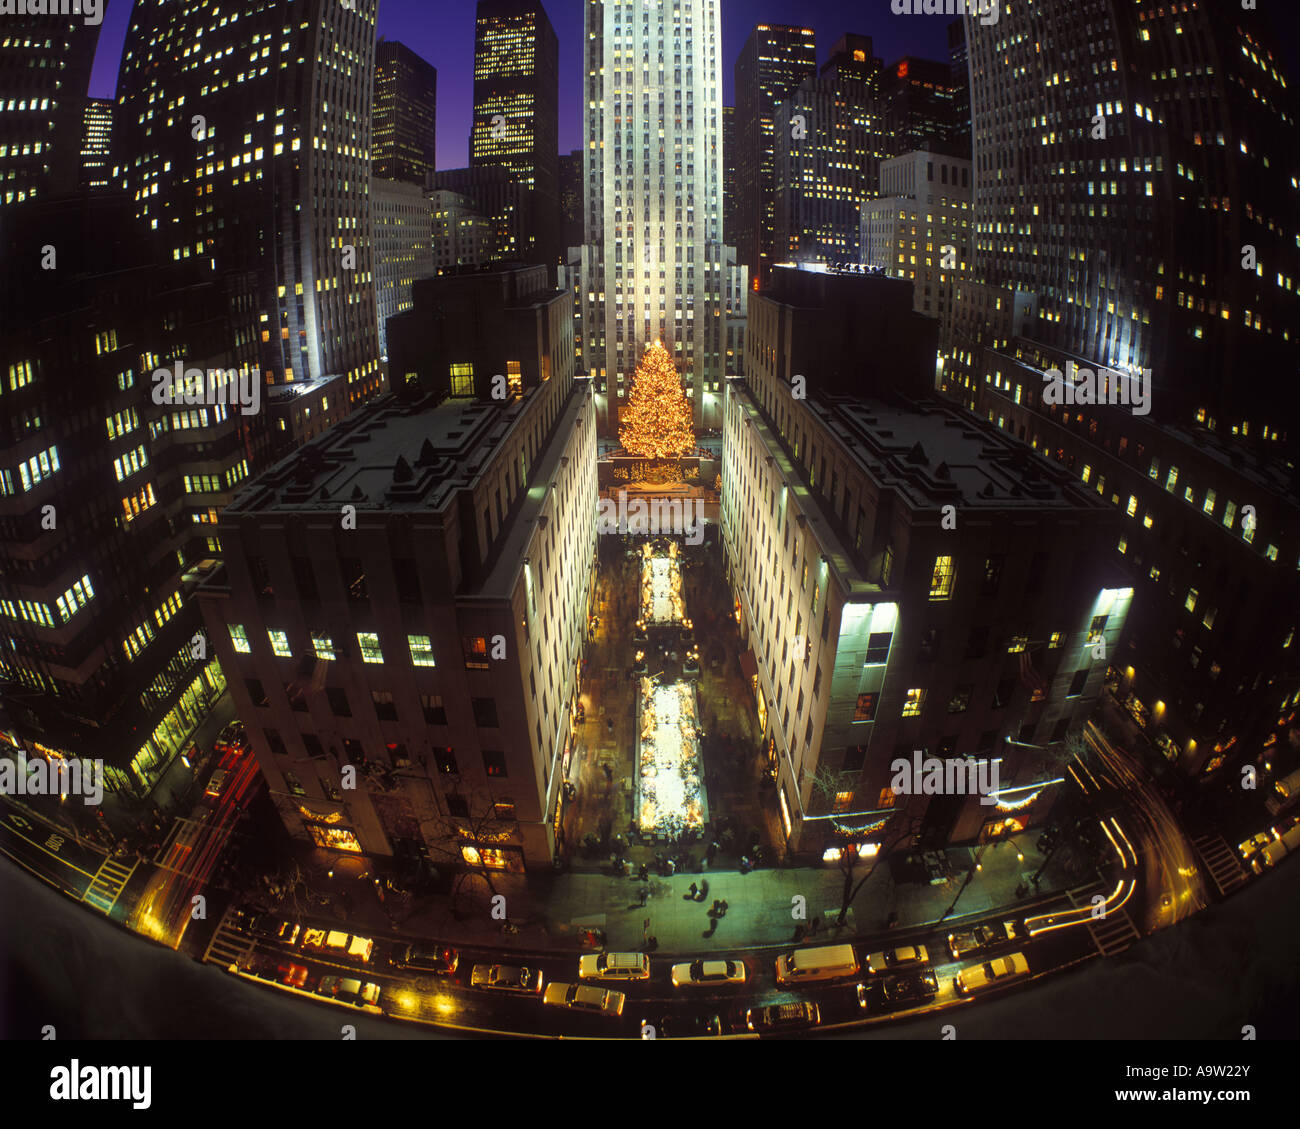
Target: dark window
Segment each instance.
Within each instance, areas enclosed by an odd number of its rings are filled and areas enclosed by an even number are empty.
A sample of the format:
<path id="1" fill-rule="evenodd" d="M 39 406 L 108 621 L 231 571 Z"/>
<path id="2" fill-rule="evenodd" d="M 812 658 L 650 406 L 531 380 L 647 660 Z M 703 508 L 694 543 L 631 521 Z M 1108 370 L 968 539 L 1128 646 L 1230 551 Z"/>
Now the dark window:
<path id="1" fill-rule="evenodd" d="M 392 693 L 388 691 L 372 691 L 371 695 L 377 717 L 380 721 L 394 721 L 398 719 Z"/>
<path id="2" fill-rule="evenodd" d="M 1006 555 L 996 555 L 986 559 L 984 579 L 982 587 L 982 594 L 990 596 L 997 596 L 1000 586 L 1002 573 Z"/>
<path id="3" fill-rule="evenodd" d="M 1053 728 L 1051 735 L 1051 741 L 1056 742 L 1062 741 L 1066 736 L 1069 724 L 1069 717 L 1061 717 Z"/>
<path id="4" fill-rule="evenodd" d="M 854 717 L 854 722 L 864 722 L 873 720 L 876 706 L 877 695 L 873 693 L 867 693 L 857 695 Z"/>
<path id="5" fill-rule="evenodd" d="M 307 733 L 302 733 L 301 738 L 309 757 L 313 759 L 319 759 L 323 758 L 325 754 L 324 749 L 319 739 L 315 734 Z"/>
<path id="6" fill-rule="evenodd" d="M 992 750 L 996 741 L 996 730 L 987 730 L 980 733 L 978 742 L 977 751 L 983 752 Z"/>
<path id="7" fill-rule="evenodd" d="M 1083 691 L 1089 672 L 1086 668 L 1078 671 L 1074 674 L 1067 693 L 1067 697 L 1072 697 L 1080 695 Z"/>
<path id="8" fill-rule="evenodd" d="M 450 794 L 445 797 L 449 816 L 460 818 L 469 818 L 469 808 L 465 797 L 457 794 Z"/>
<path id="9" fill-rule="evenodd" d="M 988 646 L 989 626 L 972 628 L 968 638 L 968 642 L 964 658 L 970 660 L 983 658 Z"/>
<path id="10" fill-rule="evenodd" d="M 386 746 L 393 768 L 398 769 L 405 769 L 410 767 L 410 758 L 405 743 L 390 743 Z"/>
<path id="11" fill-rule="evenodd" d="M 295 556 L 291 560 L 291 564 L 298 596 L 302 599 L 309 600 L 314 600 L 318 598 L 318 592 L 314 572 L 309 559 Z"/>
<path id="12" fill-rule="evenodd" d="M 364 601 L 369 598 L 367 579 L 361 559 L 344 557 L 340 561 L 344 586 L 348 594 L 348 598 L 353 601 Z"/>
<path id="13" fill-rule="evenodd" d="M 393 561 L 395 580 L 399 598 L 403 603 L 419 603 L 421 598 L 416 561 L 405 558 L 395 558 Z"/>
<path id="14" fill-rule="evenodd" d="M 889 650 L 892 640 L 892 632 L 878 632 L 869 634 L 868 645 L 864 662 L 870 664 L 883 663 L 887 660 Z"/>
<path id="15" fill-rule="evenodd" d="M 308 707 L 302 687 L 298 684 L 282 684 L 285 695 L 289 702 L 292 710 L 299 712 L 307 712 Z"/>
<path id="16" fill-rule="evenodd" d="M 940 635 L 937 629 L 928 629 L 923 634 L 919 651 L 919 662 L 933 662 L 938 654 Z"/>
<path id="17" fill-rule="evenodd" d="M 957 737 L 954 735 L 943 738 L 938 744 L 936 754 L 940 759 L 945 759 L 953 756 L 956 747 Z"/>
<path id="18" fill-rule="evenodd" d="M 325 690 L 332 714 L 337 717 L 351 717 L 352 713 L 344 689 L 339 687 L 330 687 Z"/>
<path id="19" fill-rule="evenodd" d="M 250 575 L 255 593 L 261 597 L 270 597 L 275 594 L 271 583 L 269 571 L 266 562 L 262 557 L 250 556 L 247 560 Z"/>
<path id="20" fill-rule="evenodd" d="M 844 750 L 844 757 L 841 767 L 841 771 L 855 773 L 860 772 L 865 762 L 866 746 L 858 745 L 849 747 Z"/>
<path id="21" fill-rule="evenodd" d="M 343 742 L 344 746 L 345 758 L 349 764 L 360 765 L 364 764 L 366 761 L 364 750 L 360 741 L 355 739 L 345 738 Z"/>
<path id="22" fill-rule="evenodd" d="M 969 705 L 973 692 L 973 684 L 967 683 L 955 685 L 953 695 L 948 704 L 947 711 L 951 714 L 959 714 L 965 712 Z"/>
<path id="23" fill-rule="evenodd" d="M 819 697 L 822 674 L 822 671 L 819 665 L 816 671 L 812 691 L 814 698 Z"/>
<path id="24" fill-rule="evenodd" d="M 1003 679 L 998 683 L 993 702 L 993 708 L 998 709 L 1004 708 L 1009 704 L 1014 693 L 1015 679 Z"/>
<path id="25" fill-rule="evenodd" d="M 443 774 L 458 774 L 457 763 L 453 749 L 449 747 L 439 747 L 434 750 L 435 759 L 439 772 Z"/>
<path id="26" fill-rule="evenodd" d="M 485 772 L 488 777 L 502 778 L 507 776 L 505 756 L 504 752 L 493 750 L 484 750 L 482 754 Z"/>
<path id="27" fill-rule="evenodd" d="M 476 726 L 483 728 L 499 728 L 499 722 L 496 704 L 494 698 L 472 698 L 472 704 Z"/>
<path id="28" fill-rule="evenodd" d="M 1025 724 L 1022 728 L 1019 734 L 1018 740 L 1027 744 L 1032 743 L 1035 731 L 1037 727 L 1036 723 L 1031 722 Z"/>
<path id="29" fill-rule="evenodd" d="M 274 756 L 287 756 L 287 749 L 278 731 L 274 729 L 264 729 L 264 734 L 268 747 Z"/>
<path id="30" fill-rule="evenodd" d="M 1027 580 L 1026 591 L 1030 594 L 1036 594 L 1041 591 L 1047 567 L 1047 554 L 1040 552 L 1035 554 L 1031 562 Z"/>
<path id="31" fill-rule="evenodd" d="M 246 688 L 252 703 L 256 707 L 266 706 L 269 702 L 262 684 L 258 679 L 249 678 L 245 680 Z"/>
<path id="32" fill-rule="evenodd" d="M 447 725 L 446 712 L 440 695 L 421 694 L 421 701 L 425 720 L 428 725 Z"/>

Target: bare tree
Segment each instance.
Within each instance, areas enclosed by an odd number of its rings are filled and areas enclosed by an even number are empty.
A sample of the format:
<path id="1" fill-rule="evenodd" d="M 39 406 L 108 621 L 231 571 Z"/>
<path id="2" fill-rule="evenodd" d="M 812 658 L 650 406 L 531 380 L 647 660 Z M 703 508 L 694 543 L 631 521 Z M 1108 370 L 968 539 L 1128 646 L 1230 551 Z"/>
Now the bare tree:
<path id="1" fill-rule="evenodd" d="M 451 793 L 464 801 L 464 814 L 438 814 L 437 833 L 426 840 L 430 848 L 441 856 L 455 873 L 450 894 L 453 913 L 459 920 L 463 915 L 461 911 L 466 904 L 471 907 L 477 903 L 485 886 L 489 899 L 499 893 L 493 876 L 501 871 L 485 862 L 485 851 L 518 844 L 518 820 L 502 816 L 489 787 Z"/>

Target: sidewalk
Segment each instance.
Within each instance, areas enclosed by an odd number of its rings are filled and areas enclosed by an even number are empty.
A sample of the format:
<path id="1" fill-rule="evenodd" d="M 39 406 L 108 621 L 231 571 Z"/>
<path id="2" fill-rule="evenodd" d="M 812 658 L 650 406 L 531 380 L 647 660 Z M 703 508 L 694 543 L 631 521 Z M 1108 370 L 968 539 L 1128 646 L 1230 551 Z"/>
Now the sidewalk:
<path id="1" fill-rule="evenodd" d="M 568 952 L 583 950 L 587 929 L 603 930 L 607 950 L 639 951 L 645 934 L 658 938 L 658 955 L 697 955 L 743 948 L 791 945 L 797 920 L 791 915 L 796 896 L 805 899 L 804 927 L 820 916 L 822 928 L 801 943 L 870 937 L 883 941 L 890 933 L 1000 910 L 1016 915 L 1017 905 L 1080 883 L 1055 858 L 1044 872 L 1036 892 L 1028 881 L 1044 861 L 1034 845 L 1038 831 L 977 848 L 950 848 L 947 852 L 951 876 L 942 884 L 896 883 L 886 860 L 876 865 L 852 904 L 844 928 L 836 930 L 844 879 L 839 867 L 762 869 L 743 874 L 731 868 L 640 880 L 590 873 L 532 876 L 493 876 L 495 890 L 505 896 L 509 917 L 520 932 L 504 935 L 489 912 L 488 891 L 480 882 L 473 912 L 457 921 L 450 912 L 446 895 L 418 899 L 408 908 L 391 892 L 382 906 L 369 885 L 346 877 L 320 889 L 347 889 L 352 896 L 346 919 L 351 930 L 438 940 L 469 947 Z M 729 902 L 728 913 L 714 926 L 707 912 L 715 898 Z M 709 883 L 704 903 L 685 899 L 690 884 Z M 982 869 L 961 889 L 978 851 Z M 864 862 L 854 874 L 855 886 L 869 867 Z M 895 930 L 886 930 L 890 913 L 898 915 Z M 1029 889 L 1023 898 L 1016 893 L 1022 881 Z M 644 908 L 639 901 L 643 886 L 648 894 Z"/>

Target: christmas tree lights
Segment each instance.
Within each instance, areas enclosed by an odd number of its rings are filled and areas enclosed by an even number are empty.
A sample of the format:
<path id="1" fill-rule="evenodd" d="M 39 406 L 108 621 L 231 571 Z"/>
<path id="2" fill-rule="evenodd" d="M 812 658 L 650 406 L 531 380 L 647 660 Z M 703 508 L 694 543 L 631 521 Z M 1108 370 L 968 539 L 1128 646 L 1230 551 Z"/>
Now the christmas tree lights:
<path id="1" fill-rule="evenodd" d="M 622 415 L 619 441 L 628 453 L 642 457 L 662 459 L 681 457 L 695 447 L 691 408 L 672 358 L 661 342 L 657 341 L 644 353 L 635 375 L 627 406 Z"/>

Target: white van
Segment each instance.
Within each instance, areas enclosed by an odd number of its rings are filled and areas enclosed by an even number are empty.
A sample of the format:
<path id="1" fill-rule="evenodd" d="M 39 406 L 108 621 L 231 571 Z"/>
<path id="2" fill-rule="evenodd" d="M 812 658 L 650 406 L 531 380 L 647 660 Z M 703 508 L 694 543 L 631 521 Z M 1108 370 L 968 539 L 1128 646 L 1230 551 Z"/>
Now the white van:
<path id="1" fill-rule="evenodd" d="M 778 958 L 775 963 L 777 982 L 781 985 L 854 978 L 859 975 L 861 968 L 852 945 L 844 944 L 795 950 Z"/>
<path id="2" fill-rule="evenodd" d="M 611 953 L 588 954 L 580 956 L 578 975 L 580 979 L 606 981 L 645 980 L 650 978 L 650 965 L 648 956 L 641 953 Z"/>

